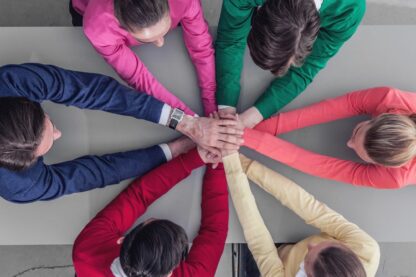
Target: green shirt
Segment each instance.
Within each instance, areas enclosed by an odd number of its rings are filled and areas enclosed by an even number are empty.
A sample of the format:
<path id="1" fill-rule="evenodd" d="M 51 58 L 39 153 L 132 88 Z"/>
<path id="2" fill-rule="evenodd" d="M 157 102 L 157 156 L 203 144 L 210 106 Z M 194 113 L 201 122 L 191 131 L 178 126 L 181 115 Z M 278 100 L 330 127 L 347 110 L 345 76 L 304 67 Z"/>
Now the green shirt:
<path id="1" fill-rule="evenodd" d="M 336 54 L 341 47 L 355 32 L 365 12 L 365 0 L 324 0 L 320 9 L 320 30 L 311 53 L 305 60 L 304 64 L 300 67 L 291 67 L 283 77 L 276 78 L 257 101 L 255 105 L 265 119 L 278 111 L 301 93 L 308 86 L 319 71 L 324 68 L 328 60 Z M 218 105 L 237 106 L 240 90 L 240 80 L 247 37 L 251 27 L 251 19 L 255 9 L 263 4 L 266 0 L 224 0 L 219 23 L 216 44 L 215 42 L 216 54 L 217 100 Z"/>

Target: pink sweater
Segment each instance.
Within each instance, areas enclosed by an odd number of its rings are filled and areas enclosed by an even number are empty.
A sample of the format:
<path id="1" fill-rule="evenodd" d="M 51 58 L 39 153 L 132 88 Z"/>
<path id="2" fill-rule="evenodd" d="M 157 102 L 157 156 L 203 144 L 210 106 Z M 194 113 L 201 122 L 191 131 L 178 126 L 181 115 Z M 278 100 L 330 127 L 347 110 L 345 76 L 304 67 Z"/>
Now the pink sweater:
<path id="1" fill-rule="evenodd" d="M 84 33 L 96 50 L 128 84 L 138 90 L 143 91 L 172 106 L 185 110 L 187 114 L 195 114 L 186 105 L 163 86 L 148 70 L 141 60 L 129 47 L 141 45 L 129 32 L 121 27 L 115 15 L 113 0 L 72 0 L 74 8 L 83 15 Z M 180 23 L 183 30 L 183 38 L 191 58 L 196 68 L 204 109 L 206 114 L 216 110 L 215 94 L 216 88 L 214 54 L 212 38 L 208 30 L 208 26 L 204 18 L 200 0 L 169 0 L 170 15 L 172 22 L 171 29 L 173 29 Z"/>
<path id="2" fill-rule="evenodd" d="M 359 91 L 352 92 L 342 96 L 327 100 L 302 108 L 283 113 L 264 121 L 255 127 L 255 131 L 247 128 L 244 135 L 245 145 L 271 158 L 286 164 L 303 172 L 320 177 L 361 186 L 368 186 L 376 188 L 391 189 L 400 188 L 408 184 L 416 184 L 416 158 L 401 167 L 395 168 L 363 163 L 358 163 L 326 156 L 311 152 L 274 136 L 313 125 L 358 115 L 368 114 L 374 117 L 383 113 L 406 114 L 416 113 L 416 93 L 406 92 L 391 87 L 379 87 Z"/>

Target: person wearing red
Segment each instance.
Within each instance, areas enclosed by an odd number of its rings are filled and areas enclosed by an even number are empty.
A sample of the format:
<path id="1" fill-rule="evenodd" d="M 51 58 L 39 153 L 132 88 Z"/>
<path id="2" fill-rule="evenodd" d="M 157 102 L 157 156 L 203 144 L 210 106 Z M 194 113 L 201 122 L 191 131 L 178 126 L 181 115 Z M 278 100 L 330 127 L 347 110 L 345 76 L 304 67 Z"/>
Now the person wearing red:
<path id="1" fill-rule="evenodd" d="M 225 174 L 221 163 L 215 170 L 208 166 L 203 181 L 201 226 L 197 236 L 193 241 L 189 253 L 187 236 L 183 228 L 168 220 L 148 219 L 136 227 L 126 235 L 126 233 L 153 202 L 166 193 L 178 183 L 190 175 L 193 170 L 198 168 L 208 162 L 212 163 L 217 162 L 206 151 L 199 149 L 194 149 L 155 169 L 142 177 L 137 179 L 91 220 L 78 236 L 74 244 L 73 253 L 73 261 L 77 277 L 119 276 L 123 277 L 144 276 L 191 276 L 206 277 L 215 275 L 216 269 L 223 251 L 228 230 L 228 195 Z"/>
<path id="2" fill-rule="evenodd" d="M 253 129 L 245 129 L 244 140 L 244 145 L 278 161 L 304 172 L 315 176 L 360 186 L 366 186 L 384 189 L 395 189 L 403 187 L 409 184 L 416 184 L 416 93 L 409 92 L 390 87 L 377 87 L 356 91 L 332 99 L 328 99 L 312 105 L 279 114 L 259 124 Z M 358 115 L 369 115 L 373 117 L 356 125 L 347 144 L 364 161 L 361 163 L 344 160 L 312 152 L 274 136 L 302 128 Z"/>

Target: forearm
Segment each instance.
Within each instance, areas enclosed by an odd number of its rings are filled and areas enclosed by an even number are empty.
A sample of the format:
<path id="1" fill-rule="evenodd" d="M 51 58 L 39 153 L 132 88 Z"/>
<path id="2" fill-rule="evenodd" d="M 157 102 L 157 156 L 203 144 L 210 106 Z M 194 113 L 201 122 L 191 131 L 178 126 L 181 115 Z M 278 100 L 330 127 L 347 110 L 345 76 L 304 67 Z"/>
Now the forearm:
<path id="1" fill-rule="evenodd" d="M 46 166 L 38 180 L 40 186 L 37 190 L 37 200 L 51 200 L 64 195 L 91 190 L 97 188 L 101 188 L 108 185 L 120 183 L 123 180 L 143 175 L 143 174 L 166 161 L 165 154 L 159 146 L 154 146 L 149 148 L 111 154 L 100 156 L 87 156 L 63 163 Z"/>
<path id="2" fill-rule="evenodd" d="M 237 152 L 223 158 L 229 189 L 240 223 L 243 229 L 245 238 L 262 275 L 263 276 L 283 276 L 284 270 L 272 238 L 264 223 L 264 222 L 259 212 L 253 196 L 250 190 L 248 180 L 242 169 Z"/>

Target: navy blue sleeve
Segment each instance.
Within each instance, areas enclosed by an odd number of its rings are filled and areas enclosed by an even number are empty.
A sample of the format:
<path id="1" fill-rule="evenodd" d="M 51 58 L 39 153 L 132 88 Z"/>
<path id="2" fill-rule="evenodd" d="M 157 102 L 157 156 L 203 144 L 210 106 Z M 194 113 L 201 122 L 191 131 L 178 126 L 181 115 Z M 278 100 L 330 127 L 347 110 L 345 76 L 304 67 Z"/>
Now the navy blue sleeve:
<path id="1" fill-rule="evenodd" d="M 12 202 L 21 203 L 27 203 L 40 200 L 51 200 L 64 195 L 91 190 L 109 185 L 118 183 L 126 179 L 140 176 L 166 161 L 165 155 L 159 146 L 154 146 L 149 148 L 100 156 L 86 156 L 71 161 L 50 165 L 45 165 L 41 157 L 34 166 L 21 172 L 13 172 L 0 167 L 0 195 L 5 199 Z"/>
<path id="2" fill-rule="evenodd" d="M 25 97 L 32 101 L 39 102 L 46 100 L 67 105 L 75 106 L 81 108 L 99 110 L 135 117 L 136 118 L 158 123 L 164 103 L 143 92 L 139 92 L 121 84 L 110 77 L 98 74 L 80 72 L 63 69 L 52 65 L 32 64 L 23 64 L 21 65 L 7 65 L 0 68 L 0 97 Z"/>

